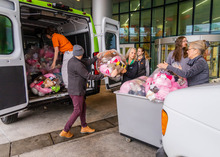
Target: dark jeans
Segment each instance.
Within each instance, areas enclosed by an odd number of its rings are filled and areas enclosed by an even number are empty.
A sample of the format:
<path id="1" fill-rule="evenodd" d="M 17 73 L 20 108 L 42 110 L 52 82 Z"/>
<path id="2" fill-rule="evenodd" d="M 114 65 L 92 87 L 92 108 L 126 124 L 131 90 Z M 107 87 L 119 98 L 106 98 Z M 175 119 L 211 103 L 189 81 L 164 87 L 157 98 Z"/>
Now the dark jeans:
<path id="1" fill-rule="evenodd" d="M 82 96 L 70 95 L 71 98 L 73 103 L 74 109 L 74 110 L 69 119 L 64 128 L 64 131 L 68 132 L 73 124 L 80 115 L 81 125 L 82 127 L 86 127 L 87 126 L 86 119 L 86 105 L 84 96 Z"/>

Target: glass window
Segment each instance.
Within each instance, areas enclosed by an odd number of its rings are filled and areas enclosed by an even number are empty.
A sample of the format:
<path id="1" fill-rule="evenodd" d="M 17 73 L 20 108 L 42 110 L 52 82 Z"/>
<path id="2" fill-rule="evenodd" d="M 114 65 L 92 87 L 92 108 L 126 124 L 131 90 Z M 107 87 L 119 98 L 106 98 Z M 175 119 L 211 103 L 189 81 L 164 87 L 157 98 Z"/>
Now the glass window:
<path id="1" fill-rule="evenodd" d="M 84 8 L 83 11 L 91 15 L 92 11 L 91 8 Z"/>
<path id="2" fill-rule="evenodd" d="M 117 15 L 113 15 L 112 18 L 113 19 L 117 21 L 119 21 L 119 16 Z"/>
<path id="3" fill-rule="evenodd" d="M 134 12 L 136 13 L 132 13 L 130 16 L 130 21 L 131 19 L 129 33 L 130 38 L 130 42 L 139 42 L 139 12 Z"/>
<path id="4" fill-rule="evenodd" d="M 121 2 L 120 5 L 120 13 L 127 12 L 129 12 L 129 2 Z"/>
<path id="5" fill-rule="evenodd" d="M 147 8 L 151 8 L 151 0 L 141 0 L 141 8 L 143 9 Z"/>
<path id="6" fill-rule="evenodd" d="M 165 29 L 164 36 L 175 36 L 176 34 L 177 17 L 177 4 L 172 4 L 174 5 L 169 5 L 165 7 Z"/>
<path id="7" fill-rule="evenodd" d="M 129 15 L 127 14 L 121 14 L 120 17 L 120 43 L 128 43 L 128 35 L 129 21 Z"/>
<path id="8" fill-rule="evenodd" d="M 195 7 L 194 24 L 194 34 L 205 34 L 209 33 L 210 23 L 209 21 L 210 17 L 210 1 L 212 0 L 196 0 L 195 3 Z"/>
<path id="9" fill-rule="evenodd" d="M 150 64 L 151 62 L 150 67 L 151 70 L 149 71 L 153 72 L 157 67 L 158 62 L 157 64 L 158 61 L 158 49 L 159 45 L 155 46 L 155 45 L 153 42 L 151 45 L 151 60 Z"/>
<path id="10" fill-rule="evenodd" d="M 166 0 L 166 4 L 173 3 L 173 2 L 177 2 L 179 0 Z"/>
<path id="11" fill-rule="evenodd" d="M 139 45 L 141 46 L 140 47 L 144 48 L 144 51 L 145 49 L 150 56 L 150 43 L 143 43 Z"/>
<path id="12" fill-rule="evenodd" d="M 213 0 L 213 4 L 212 17 L 212 24 L 211 29 L 212 33 L 220 33 L 220 16 L 219 12 L 220 8 L 220 1 L 218 0 Z"/>
<path id="13" fill-rule="evenodd" d="M 140 0 L 131 0 L 130 3 L 130 11 L 135 11 L 140 9 Z"/>
<path id="14" fill-rule="evenodd" d="M 191 35 L 192 33 L 192 21 L 193 1 L 191 0 L 192 1 L 181 2 L 179 6 L 179 13 L 178 30 L 178 35 Z"/>
<path id="15" fill-rule="evenodd" d="M 220 46 L 219 48 L 220 42 L 209 42 L 210 46 L 208 49 L 208 52 L 206 53 L 207 55 L 203 58 L 205 58 L 208 64 L 209 68 L 209 77 L 214 78 L 220 77 L 219 76 L 219 56 Z"/>
<path id="16" fill-rule="evenodd" d="M 105 35 L 105 42 L 106 50 L 115 49 L 117 49 L 116 42 L 116 35 L 112 33 L 106 32 Z"/>
<path id="17" fill-rule="evenodd" d="M 119 12 L 119 3 L 114 3 L 113 6 L 113 14 L 115 14 Z"/>
<path id="18" fill-rule="evenodd" d="M 141 46 L 139 44 L 135 44 L 136 51 L 138 48 L 139 47 Z"/>
<path id="19" fill-rule="evenodd" d="M 140 42 L 150 42 L 151 26 L 151 10 L 145 10 L 147 11 L 142 11 L 141 14 L 141 19 L 140 34 Z"/>
<path id="20" fill-rule="evenodd" d="M 12 24 L 10 20 L 6 16 L 0 15 L 0 27 L 1 25 L 0 30 L 0 55 L 2 54 L 6 55 L 12 53 L 12 52 L 14 48 L 13 39 Z"/>
<path id="21" fill-rule="evenodd" d="M 120 47 L 120 52 L 123 56 L 123 48 Z"/>
<path id="22" fill-rule="evenodd" d="M 163 33 L 163 16 L 160 15 L 163 15 L 163 7 L 161 7 L 153 9 L 152 16 L 152 38 L 153 42 L 154 40 L 162 37 Z"/>
<path id="23" fill-rule="evenodd" d="M 164 0 L 153 0 L 153 6 L 159 6 L 164 4 Z"/>

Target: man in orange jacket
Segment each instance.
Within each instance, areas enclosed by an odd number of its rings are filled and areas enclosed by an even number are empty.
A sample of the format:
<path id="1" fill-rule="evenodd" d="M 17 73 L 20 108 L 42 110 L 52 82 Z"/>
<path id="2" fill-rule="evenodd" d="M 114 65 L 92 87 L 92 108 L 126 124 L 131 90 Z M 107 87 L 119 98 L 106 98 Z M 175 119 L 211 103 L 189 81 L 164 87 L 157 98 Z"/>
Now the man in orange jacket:
<path id="1" fill-rule="evenodd" d="M 52 40 L 53 46 L 55 51 L 54 54 L 53 62 L 51 66 L 51 69 L 54 69 L 56 65 L 56 61 L 58 57 L 58 53 L 61 52 L 64 54 L 63 59 L 62 67 L 61 70 L 63 81 L 65 85 L 66 89 L 68 86 L 68 79 L 67 66 L 69 59 L 73 57 L 73 46 L 69 40 L 63 35 L 56 33 L 56 30 L 50 27 L 48 29 L 47 27 L 46 34 L 47 38 Z"/>

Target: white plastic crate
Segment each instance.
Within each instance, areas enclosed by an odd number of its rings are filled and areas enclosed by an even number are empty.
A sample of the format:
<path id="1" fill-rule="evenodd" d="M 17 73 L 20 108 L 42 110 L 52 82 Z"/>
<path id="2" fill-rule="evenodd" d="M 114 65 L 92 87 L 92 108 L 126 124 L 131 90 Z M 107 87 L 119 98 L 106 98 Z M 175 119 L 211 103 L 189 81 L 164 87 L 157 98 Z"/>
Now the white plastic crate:
<path id="1" fill-rule="evenodd" d="M 161 112 L 163 104 L 164 103 L 158 103 L 149 101 L 149 100 L 144 97 L 127 94 L 122 94 L 117 91 L 115 92 L 116 96 L 117 106 L 118 116 L 119 128 L 119 132 L 132 138 L 138 139 L 139 140 L 157 147 L 161 147 L 162 146 L 161 141 L 162 137 L 161 124 Z"/>

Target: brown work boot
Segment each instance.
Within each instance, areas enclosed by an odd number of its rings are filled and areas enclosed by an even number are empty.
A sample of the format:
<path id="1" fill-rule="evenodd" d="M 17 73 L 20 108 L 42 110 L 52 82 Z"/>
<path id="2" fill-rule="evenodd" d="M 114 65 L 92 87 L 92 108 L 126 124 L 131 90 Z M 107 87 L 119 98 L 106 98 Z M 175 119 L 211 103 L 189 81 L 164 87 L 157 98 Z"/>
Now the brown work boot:
<path id="1" fill-rule="evenodd" d="M 95 129 L 91 129 L 91 128 L 87 126 L 88 127 L 81 127 L 81 133 L 91 133 L 95 132 Z"/>
<path id="2" fill-rule="evenodd" d="M 74 135 L 69 131 L 67 132 L 63 130 L 62 131 L 59 135 L 61 137 L 70 138 Z"/>

